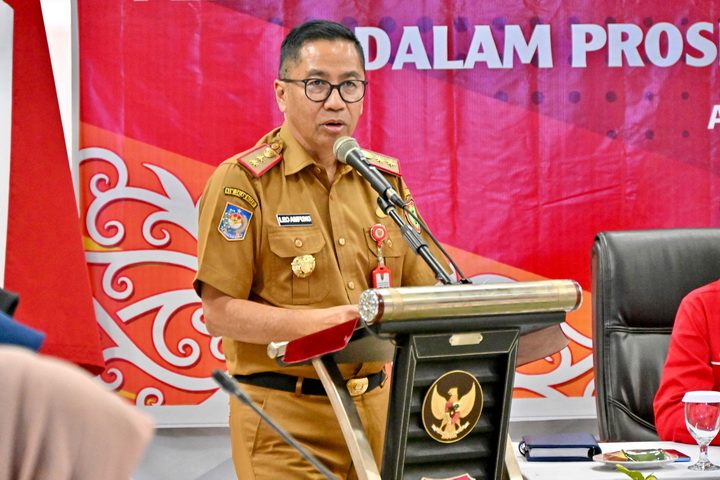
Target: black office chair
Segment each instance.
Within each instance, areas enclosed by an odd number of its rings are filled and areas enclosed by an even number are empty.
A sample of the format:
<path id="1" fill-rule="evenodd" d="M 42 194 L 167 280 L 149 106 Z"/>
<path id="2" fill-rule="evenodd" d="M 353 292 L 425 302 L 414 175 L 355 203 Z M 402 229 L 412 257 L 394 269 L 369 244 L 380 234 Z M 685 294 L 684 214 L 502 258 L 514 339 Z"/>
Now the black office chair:
<path id="1" fill-rule="evenodd" d="M 606 232 L 598 233 L 592 251 L 592 312 L 596 398 L 600 438 L 605 441 L 630 441 L 659 440 L 654 424 L 653 400 L 659 385 L 676 313 L 682 298 L 691 291 L 720 278 L 720 228 L 691 228 Z"/>

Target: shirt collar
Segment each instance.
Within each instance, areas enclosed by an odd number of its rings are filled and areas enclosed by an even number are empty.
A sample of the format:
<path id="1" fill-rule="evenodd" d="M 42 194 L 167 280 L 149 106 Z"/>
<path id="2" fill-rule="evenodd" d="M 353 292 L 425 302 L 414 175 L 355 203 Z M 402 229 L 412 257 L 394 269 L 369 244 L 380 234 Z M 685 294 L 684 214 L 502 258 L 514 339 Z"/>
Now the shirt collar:
<path id="1" fill-rule="evenodd" d="M 294 174 L 307 167 L 316 164 L 307 151 L 295 138 L 291 133 L 288 127 L 285 124 L 280 128 L 279 135 L 282 140 L 284 145 L 283 156 L 283 162 L 284 174 L 287 176 Z"/>
<path id="2" fill-rule="evenodd" d="M 292 175 L 310 166 L 318 165 L 312 158 L 305 148 L 301 145 L 291 133 L 285 123 L 279 130 L 278 134 L 284 146 L 283 151 L 283 171 L 285 176 Z M 342 175 L 346 174 L 352 170 L 350 166 L 340 163 L 338 170 Z"/>

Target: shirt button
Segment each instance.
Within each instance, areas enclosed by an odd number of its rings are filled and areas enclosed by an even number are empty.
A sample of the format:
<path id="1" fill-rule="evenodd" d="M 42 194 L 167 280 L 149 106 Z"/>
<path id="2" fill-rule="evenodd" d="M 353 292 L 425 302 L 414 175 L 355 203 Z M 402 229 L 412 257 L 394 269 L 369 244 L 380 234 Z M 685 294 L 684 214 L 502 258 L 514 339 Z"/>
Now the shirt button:
<path id="1" fill-rule="evenodd" d="M 349 289 L 353 290 L 355 287 L 355 285 L 353 281 L 349 281 L 347 285 Z"/>
<path id="2" fill-rule="evenodd" d="M 301 239 L 296 239 L 295 242 L 294 241 L 296 247 L 302 247 L 303 243 Z"/>
<path id="3" fill-rule="evenodd" d="M 392 247 L 392 239 L 387 239 L 387 245 L 390 247 Z"/>
<path id="4" fill-rule="evenodd" d="M 319 167 L 315 167 L 314 170 L 316 174 L 320 174 L 321 172 L 321 168 Z"/>
<path id="5" fill-rule="evenodd" d="M 342 246 L 344 246 L 346 244 L 346 240 L 344 238 L 340 238 L 338 241 L 338 243 Z"/>
<path id="6" fill-rule="evenodd" d="M 335 198 L 335 196 L 334 192 L 331 192 L 329 195 L 329 199 L 332 200 L 336 199 Z"/>

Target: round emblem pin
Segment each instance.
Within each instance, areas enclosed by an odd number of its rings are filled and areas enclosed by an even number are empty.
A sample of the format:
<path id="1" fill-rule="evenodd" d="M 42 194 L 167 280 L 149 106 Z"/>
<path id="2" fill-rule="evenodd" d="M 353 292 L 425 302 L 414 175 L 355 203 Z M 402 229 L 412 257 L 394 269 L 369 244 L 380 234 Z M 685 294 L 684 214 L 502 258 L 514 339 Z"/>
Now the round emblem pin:
<path id="1" fill-rule="evenodd" d="M 482 388 L 476 377 L 466 371 L 457 370 L 446 373 L 436 380 L 430 387 L 423 400 L 422 415 L 423 424 L 426 431 L 434 440 L 443 443 L 451 443 L 459 441 L 469 434 L 478 422 L 483 408 L 483 393 Z"/>
<path id="2" fill-rule="evenodd" d="M 316 261 L 313 255 L 302 255 L 294 258 L 291 264 L 292 271 L 297 277 L 302 278 L 306 278 L 313 272 L 316 265 Z"/>
<path id="3" fill-rule="evenodd" d="M 371 229 L 371 236 L 375 241 L 379 243 L 385 240 L 387 236 L 387 230 L 385 226 L 381 224 L 375 224 Z"/>

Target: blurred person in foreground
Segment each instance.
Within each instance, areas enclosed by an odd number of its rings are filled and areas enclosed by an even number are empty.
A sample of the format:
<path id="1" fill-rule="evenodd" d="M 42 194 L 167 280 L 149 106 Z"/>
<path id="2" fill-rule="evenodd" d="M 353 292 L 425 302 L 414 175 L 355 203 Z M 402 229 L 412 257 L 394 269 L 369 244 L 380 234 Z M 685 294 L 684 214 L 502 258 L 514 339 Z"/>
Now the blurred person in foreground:
<path id="1" fill-rule="evenodd" d="M 36 353 L 26 348 L 14 345 L 0 345 L 0 452 L 0 480 L 126 480 L 131 477 L 154 433 L 154 423 L 152 419 L 100 384 L 85 370 L 64 360 Z"/>

